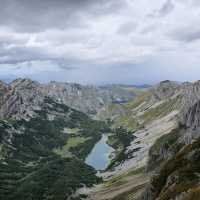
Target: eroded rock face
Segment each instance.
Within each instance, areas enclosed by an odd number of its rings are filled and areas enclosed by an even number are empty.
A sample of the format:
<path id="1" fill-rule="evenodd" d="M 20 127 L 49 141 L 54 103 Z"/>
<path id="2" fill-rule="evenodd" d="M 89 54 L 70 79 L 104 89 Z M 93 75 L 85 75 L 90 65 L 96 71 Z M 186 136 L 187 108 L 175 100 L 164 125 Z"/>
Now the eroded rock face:
<path id="1" fill-rule="evenodd" d="M 3 95 L 0 110 L 0 116 L 1 118 L 5 118 L 14 117 L 18 119 L 21 118 L 28 118 L 26 117 L 33 115 L 32 111 L 35 110 L 40 109 L 40 106 L 43 101 L 44 97 L 44 96 L 41 91 L 41 87 L 39 83 L 34 82 L 30 80 L 22 79 L 17 79 L 9 85 L 9 90 Z"/>
<path id="2" fill-rule="evenodd" d="M 195 129 L 200 126 L 200 101 L 197 101 L 194 105 L 190 107 L 187 113 L 185 113 L 185 115 L 183 117 L 183 122 L 186 126 L 186 127 L 190 128 Z"/>
<path id="3" fill-rule="evenodd" d="M 198 81 L 194 83 L 184 83 L 182 86 L 182 97 L 183 95 L 182 104 L 182 108 L 180 118 L 181 123 L 186 125 L 187 127 L 191 127 L 189 126 L 193 124 L 191 124 L 194 120 L 192 116 L 197 115 L 195 113 L 198 109 L 198 102 L 200 99 L 200 81 Z"/>
<path id="4" fill-rule="evenodd" d="M 111 99 L 112 99 L 111 95 L 104 93 L 97 88 L 92 86 L 83 86 L 78 84 L 74 84 L 62 83 L 51 82 L 51 83 L 43 87 L 43 91 L 46 95 L 51 97 L 54 99 L 67 105 L 82 111 L 86 113 L 93 114 L 94 114 L 104 106 L 108 103 L 112 101 Z"/>

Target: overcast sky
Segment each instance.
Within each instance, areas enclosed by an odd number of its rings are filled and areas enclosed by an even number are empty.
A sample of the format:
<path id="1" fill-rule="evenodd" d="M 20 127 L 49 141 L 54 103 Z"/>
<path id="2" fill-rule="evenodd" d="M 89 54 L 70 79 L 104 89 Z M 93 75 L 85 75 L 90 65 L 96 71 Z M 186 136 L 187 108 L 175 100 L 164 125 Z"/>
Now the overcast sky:
<path id="1" fill-rule="evenodd" d="M 7 80 L 11 80 L 20 77 L 29 77 L 36 80 L 44 82 L 51 80 L 73 82 L 79 82 L 85 84 L 98 84 L 115 83 L 134 84 L 153 83 L 167 79 L 182 81 L 200 79 L 200 0 L 0 0 L 0 79 Z"/>

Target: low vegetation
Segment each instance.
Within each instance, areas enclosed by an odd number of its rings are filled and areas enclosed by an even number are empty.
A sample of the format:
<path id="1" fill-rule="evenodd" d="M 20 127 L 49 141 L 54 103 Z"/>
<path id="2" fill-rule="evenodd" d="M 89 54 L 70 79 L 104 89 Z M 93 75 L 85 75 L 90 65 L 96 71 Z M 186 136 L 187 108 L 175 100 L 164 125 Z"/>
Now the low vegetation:
<path id="1" fill-rule="evenodd" d="M 184 130 L 182 130 L 184 129 L 180 126 L 173 130 L 169 133 L 160 137 L 150 149 L 149 152 L 149 160 L 147 165 L 147 169 L 148 171 L 155 170 L 165 159 L 171 155 L 173 155 L 179 151 L 182 147 L 184 145 L 178 142 L 177 142 Z"/>
<path id="2" fill-rule="evenodd" d="M 47 98 L 41 110 L 35 112 L 35 116 L 28 121 L 24 120 L 12 120 L 0 122 L 0 142 L 1 146 L 0 169 L 0 199 L 5 200 L 63 200 L 71 196 L 76 189 L 84 185 L 89 186 L 100 181 L 96 176 L 96 171 L 91 167 L 85 164 L 84 160 L 95 144 L 100 139 L 102 134 L 109 129 L 105 123 L 90 119 L 87 115 L 61 104 L 57 103 Z M 79 130 L 74 134 L 68 134 L 68 130 Z M 49 115 L 54 117 L 49 121 Z"/>
<path id="3" fill-rule="evenodd" d="M 115 166 L 125 161 L 128 157 L 127 156 L 129 155 L 125 154 L 126 147 L 130 145 L 131 142 L 135 137 L 131 131 L 127 131 L 125 128 L 121 127 L 115 129 L 113 134 L 108 137 L 108 142 L 115 150 L 116 148 L 116 154 L 114 158 L 111 162 L 107 168 L 107 169 L 111 169 Z"/>
<path id="4" fill-rule="evenodd" d="M 127 113 L 127 115 L 123 116 L 119 117 L 121 118 L 116 119 L 115 124 L 114 122 L 114 127 L 118 127 L 122 126 L 128 130 L 129 131 L 133 131 L 137 130 L 140 126 L 140 125 L 136 117 L 134 117 L 132 113 Z"/>
<path id="5" fill-rule="evenodd" d="M 158 174 L 153 177 L 151 182 L 153 199 L 159 198 L 161 200 L 165 200 L 174 199 L 181 194 L 183 194 L 184 200 L 193 200 L 199 199 L 199 184 L 200 162 L 200 139 L 199 139 L 191 144 L 187 145 L 179 151 L 173 156 L 162 164 Z"/>

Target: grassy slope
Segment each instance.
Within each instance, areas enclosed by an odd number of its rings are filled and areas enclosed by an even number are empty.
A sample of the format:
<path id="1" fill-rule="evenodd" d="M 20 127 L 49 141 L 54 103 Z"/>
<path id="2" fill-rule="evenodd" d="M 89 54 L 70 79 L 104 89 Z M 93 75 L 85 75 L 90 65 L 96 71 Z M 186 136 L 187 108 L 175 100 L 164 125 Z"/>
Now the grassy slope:
<path id="1" fill-rule="evenodd" d="M 88 137 L 88 138 L 77 136 L 75 137 L 70 137 L 67 141 L 65 145 L 59 148 L 57 148 L 53 150 L 54 152 L 55 153 L 63 157 L 70 157 L 73 155 L 70 153 L 70 149 L 75 147 L 80 146 L 78 145 L 88 142 L 86 141 L 92 138 Z"/>
<path id="2" fill-rule="evenodd" d="M 133 111 L 135 109 L 147 101 L 150 95 L 150 93 L 146 91 L 143 91 L 145 92 L 141 92 L 133 101 L 128 102 L 128 103 L 123 105 L 122 108 L 123 109 L 125 114 L 124 115 L 120 115 L 114 120 L 114 124 L 113 127 L 116 128 L 122 126 L 128 130 L 133 131 L 139 128 L 140 126 L 139 120 L 137 118 L 135 114 L 137 113 Z"/>
<path id="3" fill-rule="evenodd" d="M 181 100 L 182 99 L 178 96 L 161 102 L 156 105 L 155 102 L 152 105 L 150 102 L 151 97 L 151 93 L 147 91 L 140 95 L 134 100 L 124 105 L 123 106 L 123 110 L 124 108 L 126 114 L 120 116 L 114 120 L 114 124 L 113 127 L 116 128 L 121 126 L 128 130 L 128 131 L 133 132 L 141 128 L 144 128 L 146 124 L 148 124 L 152 122 L 157 119 L 161 118 L 165 116 L 171 112 L 179 108 L 179 104 Z M 117 184 L 126 187 L 127 182 L 123 179 L 124 175 L 121 176 L 117 177 L 116 177 L 113 182 L 109 182 L 109 186 L 115 188 Z M 115 199 L 129 199 L 130 195 L 135 196 L 133 195 L 139 192 L 136 189 L 137 187 L 132 190 L 131 190 L 121 194 L 116 197 Z M 123 146 L 119 141 L 121 141 L 120 137 L 119 136 L 117 140 L 113 135 L 112 138 L 112 143 L 118 144 L 117 147 L 122 149 L 118 154 L 121 158 L 120 154 L 123 153 Z M 164 137 L 158 140 L 157 144 L 160 142 L 165 141 L 166 137 L 171 137 L 170 133 L 168 136 L 164 136 Z M 170 140 L 177 139 L 176 134 L 174 134 L 174 137 Z M 122 158 L 126 158 L 125 154 L 123 154 Z M 138 115 L 136 115 L 140 112 L 142 114 Z M 156 148 L 156 144 L 155 144 L 153 148 Z M 144 185 L 140 189 L 144 189 Z M 141 173 L 144 174 L 144 172 Z"/>
<path id="4" fill-rule="evenodd" d="M 167 99 L 167 100 L 162 102 L 161 100 L 156 106 L 155 101 L 153 104 L 149 102 L 151 102 L 151 98 L 152 94 L 148 91 L 144 91 L 141 95 L 137 96 L 134 100 L 122 106 L 125 112 L 125 114 L 117 117 L 114 121 L 114 123 L 113 127 L 117 127 L 122 126 L 131 131 L 134 131 L 144 127 L 146 124 L 150 123 L 154 120 L 161 118 L 165 116 L 171 112 L 177 109 L 178 109 L 181 104 L 181 97 L 179 96 L 172 98 Z M 140 113 L 140 115 L 137 114 Z"/>

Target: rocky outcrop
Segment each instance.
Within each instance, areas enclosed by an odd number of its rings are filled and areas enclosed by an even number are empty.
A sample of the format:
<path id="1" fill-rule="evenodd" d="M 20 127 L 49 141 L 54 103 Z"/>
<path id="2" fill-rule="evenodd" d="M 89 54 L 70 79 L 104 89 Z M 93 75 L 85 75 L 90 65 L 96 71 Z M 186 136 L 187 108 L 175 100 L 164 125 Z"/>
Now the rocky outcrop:
<path id="1" fill-rule="evenodd" d="M 20 118 L 27 118 L 33 115 L 33 110 L 41 109 L 40 108 L 41 104 L 43 101 L 45 96 L 42 92 L 41 88 L 42 88 L 40 84 L 36 82 L 30 81 L 32 80 L 22 79 L 17 79 L 9 85 L 9 90 L 5 93 L 4 94 L 2 98 L 2 102 L 0 106 L 0 117 L 3 118 L 9 118 L 11 117 L 19 119 Z"/>
<path id="2" fill-rule="evenodd" d="M 157 100 L 165 100 L 173 96 L 173 95 L 177 95 L 181 88 L 181 84 L 178 83 L 173 81 L 166 80 L 166 81 L 161 82 L 155 86 L 150 89 L 150 90 L 152 93 L 153 97 Z"/>

